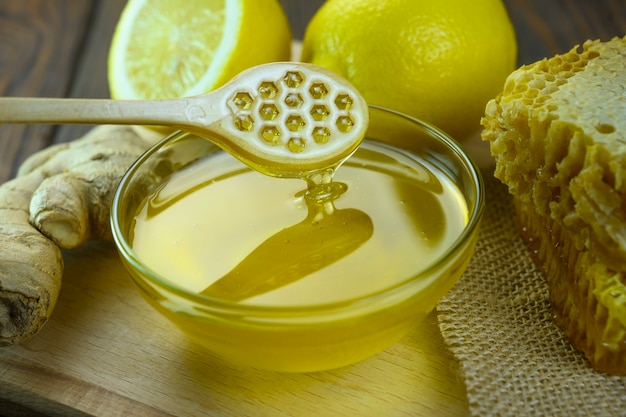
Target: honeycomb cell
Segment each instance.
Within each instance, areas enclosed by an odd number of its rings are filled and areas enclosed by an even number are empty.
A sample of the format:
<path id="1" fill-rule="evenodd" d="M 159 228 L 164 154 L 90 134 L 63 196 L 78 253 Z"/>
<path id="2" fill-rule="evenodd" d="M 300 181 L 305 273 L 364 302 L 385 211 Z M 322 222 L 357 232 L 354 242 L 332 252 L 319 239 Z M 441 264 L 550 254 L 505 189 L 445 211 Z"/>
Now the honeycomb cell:
<path id="1" fill-rule="evenodd" d="M 320 82 L 317 82 L 312 84 L 309 90 L 309 92 L 312 98 L 317 99 L 322 99 L 327 95 L 329 91 L 326 85 Z"/>
<path id="2" fill-rule="evenodd" d="M 347 110 L 351 109 L 353 103 L 353 99 L 347 94 L 340 94 L 336 97 L 335 102 L 335 104 L 339 110 Z"/>
<path id="3" fill-rule="evenodd" d="M 304 77 L 303 76 L 300 72 L 296 71 L 289 71 L 284 74 L 283 80 L 287 86 L 287 87 L 292 88 L 299 88 L 303 82 L 304 81 Z"/>
<path id="4" fill-rule="evenodd" d="M 326 119 L 330 114 L 329 110 L 326 106 L 322 105 L 314 105 L 311 110 L 310 113 L 314 120 L 318 121 L 322 121 Z"/>
<path id="5" fill-rule="evenodd" d="M 285 124 L 286 122 L 286 127 L 292 132 L 296 132 L 300 131 L 304 128 L 306 124 L 302 117 L 298 115 L 291 115 L 286 119 Z"/>
<path id="6" fill-rule="evenodd" d="M 273 99 L 276 95 L 278 93 L 278 89 L 276 85 L 274 83 L 265 81 L 260 84 L 258 88 L 259 93 L 262 98 L 267 99 Z"/>
<path id="7" fill-rule="evenodd" d="M 596 128 L 599 133 L 605 134 L 609 134 L 615 132 L 616 128 L 611 124 L 602 123 L 598 125 L 597 124 Z"/>
<path id="8" fill-rule="evenodd" d="M 249 93 L 245 92 L 237 92 L 233 98 L 232 101 L 235 106 L 240 110 L 248 110 L 251 106 L 253 102 L 253 98 Z"/>
<path id="9" fill-rule="evenodd" d="M 345 133 L 349 132 L 352 128 L 354 125 L 354 121 L 348 116 L 341 116 L 336 120 L 336 125 L 339 131 Z"/>
<path id="10" fill-rule="evenodd" d="M 331 134 L 330 130 L 324 126 L 314 127 L 312 134 L 312 136 L 315 142 L 319 144 L 324 144 L 328 142 L 330 138 Z"/>
<path id="11" fill-rule="evenodd" d="M 260 134 L 263 140 L 268 143 L 274 145 L 278 144 L 280 139 L 281 134 L 279 129 L 275 126 L 268 125 L 261 128 Z"/>
<path id="12" fill-rule="evenodd" d="M 303 99 L 301 95 L 296 93 L 291 93 L 286 96 L 284 101 L 287 106 L 291 108 L 298 108 L 302 105 L 303 101 Z"/>
<path id="13" fill-rule="evenodd" d="M 291 137 L 287 143 L 287 148 L 293 153 L 299 153 L 303 151 L 305 149 L 306 143 L 303 138 L 299 137 Z"/>
<path id="14" fill-rule="evenodd" d="M 235 121 L 234 122 L 235 126 L 238 130 L 243 132 L 247 132 L 251 131 L 254 127 L 254 120 L 251 115 L 247 114 L 240 114 L 235 117 Z"/>
<path id="15" fill-rule="evenodd" d="M 280 113 L 279 109 L 273 104 L 269 103 L 267 104 L 263 104 L 259 109 L 259 115 L 262 119 L 267 121 L 271 120 L 275 120 L 279 115 Z"/>

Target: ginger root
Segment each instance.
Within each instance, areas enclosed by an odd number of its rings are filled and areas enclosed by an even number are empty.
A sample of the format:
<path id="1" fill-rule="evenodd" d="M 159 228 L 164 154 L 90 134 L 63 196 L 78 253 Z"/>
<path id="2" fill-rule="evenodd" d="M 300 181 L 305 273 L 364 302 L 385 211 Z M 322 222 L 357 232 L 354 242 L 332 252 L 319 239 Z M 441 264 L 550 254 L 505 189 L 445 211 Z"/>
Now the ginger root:
<path id="1" fill-rule="evenodd" d="M 71 143 L 54 145 L 35 154 L 25 161 L 15 178 L 0 186 L 0 347 L 18 343 L 37 333 L 47 321 L 53 310 L 60 290 L 63 271 L 62 249 L 74 248 L 91 239 L 111 240 L 109 217 L 110 205 L 119 180 L 134 161 L 160 137 L 142 128 L 123 126 L 98 126 L 83 137 Z"/>

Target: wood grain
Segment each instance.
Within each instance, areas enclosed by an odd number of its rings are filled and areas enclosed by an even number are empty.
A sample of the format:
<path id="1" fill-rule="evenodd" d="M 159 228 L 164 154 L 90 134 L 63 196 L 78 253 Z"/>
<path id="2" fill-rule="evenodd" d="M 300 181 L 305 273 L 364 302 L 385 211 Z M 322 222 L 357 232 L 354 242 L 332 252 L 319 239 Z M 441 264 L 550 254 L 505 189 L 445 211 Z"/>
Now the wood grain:
<path id="1" fill-rule="evenodd" d="M 516 30 L 518 42 L 518 63 L 522 65 L 531 63 L 542 58 L 565 52 L 588 39 L 600 39 L 605 41 L 615 36 L 626 36 L 626 0 L 602 0 L 598 1 L 576 0 L 503 0 Z"/>
<path id="2" fill-rule="evenodd" d="M 89 28 L 84 40 L 82 51 L 74 62 L 75 68 L 75 74 L 72 80 L 71 87 L 66 96 L 77 98 L 109 98 L 110 94 L 107 79 L 107 62 L 109 49 L 115 25 L 127 0 L 107 0 L 94 2 L 92 15 L 90 19 Z M 54 143 L 68 142 L 85 134 L 93 126 L 85 125 L 62 125 L 57 128 L 52 139 Z"/>
<path id="3" fill-rule="evenodd" d="M 75 63 L 82 47 L 82 41 L 89 27 L 90 13 L 95 2 L 87 1 L 57 0 L 52 2 L 47 0 L 3 0 L 0 7 L 0 94 L 7 96 L 34 96 L 65 97 L 71 87 L 75 70 Z M 30 154 L 52 143 L 54 130 L 51 126 L 41 125 L 0 125 L 0 183 L 14 175 L 20 163 Z"/>

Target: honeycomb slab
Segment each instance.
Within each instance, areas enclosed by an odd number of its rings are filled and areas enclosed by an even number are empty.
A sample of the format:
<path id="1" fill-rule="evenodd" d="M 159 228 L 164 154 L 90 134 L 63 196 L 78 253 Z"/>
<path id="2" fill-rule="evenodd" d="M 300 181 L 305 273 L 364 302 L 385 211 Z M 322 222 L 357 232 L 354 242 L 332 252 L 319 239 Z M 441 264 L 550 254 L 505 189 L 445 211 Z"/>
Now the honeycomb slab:
<path id="1" fill-rule="evenodd" d="M 614 374 L 626 375 L 626 38 L 614 38 L 607 42 L 588 41 L 566 53 L 519 68 L 509 76 L 500 95 L 488 103 L 483 120 L 483 139 L 489 141 L 491 152 L 496 162 L 495 176 L 505 183 L 514 197 L 520 229 L 547 281 L 557 322 L 564 330 L 575 347 L 583 352 L 596 369 Z"/>

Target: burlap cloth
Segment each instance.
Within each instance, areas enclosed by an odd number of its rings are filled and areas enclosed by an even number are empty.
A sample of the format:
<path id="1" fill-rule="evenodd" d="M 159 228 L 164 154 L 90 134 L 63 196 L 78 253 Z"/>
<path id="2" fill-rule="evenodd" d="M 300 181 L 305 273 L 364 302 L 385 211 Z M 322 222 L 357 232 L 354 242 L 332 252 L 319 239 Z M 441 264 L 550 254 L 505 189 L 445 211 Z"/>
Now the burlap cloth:
<path id="1" fill-rule="evenodd" d="M 527 248 L 517 232 L 513 205 L 506 188 L 489 173 L 484 173 L 486 188 L 486 206 L 476 251 L 463 277 L 437 308 L 440 328 L 446 343 L 460 363 L 472 416 L 626 416 L 626 378 L 610 376 L 594 371 L 582 355 L 573 349 L 552 319 L 546 284 L 533 263 Z"/>

